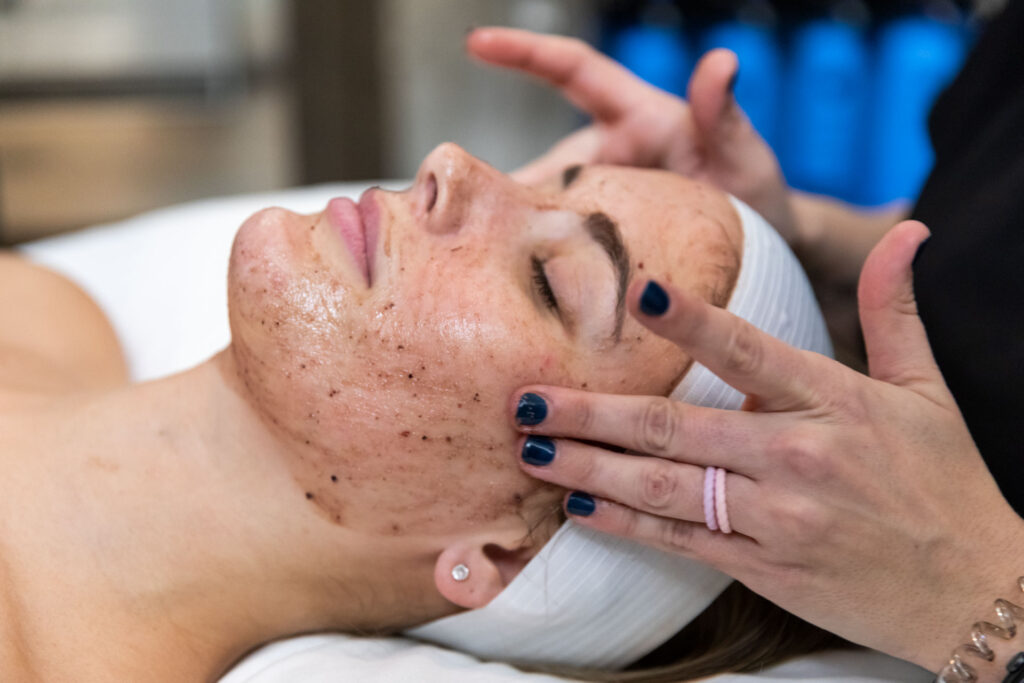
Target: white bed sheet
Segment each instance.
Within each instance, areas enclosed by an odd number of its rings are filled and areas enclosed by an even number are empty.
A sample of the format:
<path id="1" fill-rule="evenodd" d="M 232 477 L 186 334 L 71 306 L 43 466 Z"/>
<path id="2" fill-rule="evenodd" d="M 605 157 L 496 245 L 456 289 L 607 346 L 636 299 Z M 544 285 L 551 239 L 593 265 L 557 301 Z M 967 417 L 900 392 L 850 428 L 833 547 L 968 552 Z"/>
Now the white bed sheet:
<path id="1" fill-rule="evenodd" d="M 226 304 L 226 269 L 233 237 L 240 223 L 257 209 L 276 205 L 302 212 L 320 211 L 331 197 L 342 195 L 354 197 L 372 183 L 358 183 L 315 186 L 278 192 L 206 200 L 155 211 L 120 222 L 20 246 L 22 254 L 69 277 L 91 295 L 107 313 L 123 345 L 133 379 L 152 379 L 191 367 L 224 347 L 229 341 Z M 504 664 L 479 662 L 471 657 L 402 638 L 355 638 L 332 634 L 294 638 L 274 643 L 253 653 L 221 679 L 221 683 L 376 683 L 410 681 L 421 683 L 548 683 L 563 679 L 524 673 Z M 874 652 L 843 652 L 805 657 L 755 675 L 726 675 L 713 678 L 716 683 L 781 682 L 863 683 L 931 681 L 931 675 L 916 667 Z M 404 183 L 391 181 L 384 186 L 399 187 Z"/>

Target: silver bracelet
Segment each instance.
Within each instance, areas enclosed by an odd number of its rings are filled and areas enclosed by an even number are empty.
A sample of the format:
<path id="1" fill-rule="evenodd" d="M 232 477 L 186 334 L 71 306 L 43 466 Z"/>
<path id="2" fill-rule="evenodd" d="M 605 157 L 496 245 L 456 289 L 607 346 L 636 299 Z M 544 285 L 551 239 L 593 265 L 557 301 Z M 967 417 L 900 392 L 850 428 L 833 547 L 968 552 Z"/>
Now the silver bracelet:
<path id="1" fill-rule="evenodd" d="M 969 642 L 961 645 L 954 649 L 948 662 L 939 673 L 935 683 L 974 683 L 977 679 L 977 671 L 963 660 L 970 655 L 991 663 L 994 659 L 995 655 L 988 643 L 988 638 L 994 636 L 1004 640 L 1015 638 L 1017 631 L 1016 619 L 1024 621 L 1024 608 L 1001 598 L 994 601 L 994 607 L 998 625 L 987 621 L 981 621 L 973 624 Z M 1010 673 L 1003 683 L 1014 683 L 1021 680 L 1021 675 L 1024 670 L 1024 657 L 1018 655 L 1012 659 L 1007 668 Z M 1024 575 L 1017 579 L 1018 588 L 1024 593 Z"/>

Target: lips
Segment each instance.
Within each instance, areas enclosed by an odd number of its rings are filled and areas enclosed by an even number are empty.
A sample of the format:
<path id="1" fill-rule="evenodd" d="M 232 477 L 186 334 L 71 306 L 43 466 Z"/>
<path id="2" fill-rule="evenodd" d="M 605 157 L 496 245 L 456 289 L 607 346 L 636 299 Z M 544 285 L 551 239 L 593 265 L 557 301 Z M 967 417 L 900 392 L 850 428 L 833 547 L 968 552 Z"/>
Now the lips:
<path id="1" fill-rule="evenodd" d="M 377 187 L 367 189 L 361 196 L 358 203 L 358 210 L 364 230 L 364 239 L 368 278 L 371 283 L 375 280 L 377 247 L 380 231 L 380 222 L 379 207 L 376 200 Z"/>
<path id="2" fill-rule="evenodd" d="M 338 232 L 342 240 L 352 255 L 356 266 L 363 275 L 369 287 L 371 280 L 369 261 L 367 254 L 367 236 L 363 217 L 359 206 L 350 199 L 341 197 L 332 199 L 328 202 L 326 210 L 328 221 Z"/>

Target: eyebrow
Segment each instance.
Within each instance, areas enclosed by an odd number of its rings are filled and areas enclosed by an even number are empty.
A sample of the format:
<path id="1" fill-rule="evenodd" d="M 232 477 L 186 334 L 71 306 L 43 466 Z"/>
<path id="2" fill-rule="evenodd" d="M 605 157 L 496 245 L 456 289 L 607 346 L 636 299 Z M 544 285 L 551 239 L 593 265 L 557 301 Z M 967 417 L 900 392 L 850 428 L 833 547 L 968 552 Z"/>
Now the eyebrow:
<path id="1" fill-rule="evenodd" d="M 620 340 L 625 316 L 625 296 L 631 272 L 629 253 L 624 243 L 616 223 L 604 213 L 596 212 L 588 215 L 584 221 L 586 229 L 590 235 L 606 252 L 617 274 L 617 282 L 616 322 L 613 337 L 616 343 Z"/>

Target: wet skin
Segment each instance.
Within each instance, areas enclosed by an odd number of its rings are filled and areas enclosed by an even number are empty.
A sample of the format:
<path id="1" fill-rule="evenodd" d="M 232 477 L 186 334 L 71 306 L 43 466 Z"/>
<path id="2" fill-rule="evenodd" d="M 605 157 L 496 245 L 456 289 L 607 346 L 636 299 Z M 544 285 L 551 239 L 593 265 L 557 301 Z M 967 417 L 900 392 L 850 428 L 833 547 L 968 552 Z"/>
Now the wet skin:
<path id="1" fill-rule="evenodd" d="M 229 272 L 230 319 L 237 370 L 247 396 L 286 447 L 297 486 L 295 494 L 338 525 L 379 534 L 446 534 L 506 520 L 524 522 L 557 504 L 558 491 L 543 491 L 514 464 L 516 433 L 507 418 L 509 396 L 519 385 L 540 382 L 622 393 L 667 394 L 690 363 L 677 346 L 656 337 L 622 312 L 617 298 L 621 275 L 595 237 L 593 217 L 602 213 L 616 225 L 628 253 L 628 278 L 654 277 L 679 285 L 720 305 L 726 304 L 738 273 L 742 238 L 739 220 L 724 195 L 699 183 L 661 171 L 592 166 L 543 187 L 524 187 L 452 144 L 443 144 L 426 157 L 411 188 L 403 192 L 373 192 L 380 233 L 371 260 L 371 286 L 325 214 L 305 216 L 270 208 L 248 218 L 236 237 Z M 539 263 L 557 305 L 552 308 L 535 268 Z"/>
<path id="2" fill-rule="evenodd" d="M 557 527 L 560 492 L 526 478 L 517 464 L 517 432 L 509 422 L 511 393 L 527 382 L 550 382 L 613 392 L 666 393 L 690 362 L 672 344 L 651 336 L 627 316 L 619 323 L 618 286 L 631 277 L 657 276 L 724 304 L 738 269 L 739 221 L 722 194 L 662 172 L 594 167 L 582 169 L 568 186 L 523 187 L 449 144 L 431 153 L 409 191 L 370 195 L 381 224 L 370 283 L 325 213 L 307 217 L 273 208 L 251 217 L 239 230 L 228 273 L 232 345 L 191 370 L 150 382 L 127 385 L 120 373 L 106 379 L 67 374 L 65 352 L 41 347 L 3 356 L 16 372 L 0 384 L 0 466 L 0 660 L 5 680 L 216 680 L 239 656 L 262 643 L 310 631 L 389 632 L 485 603 L 498 593 Z M 68 340 L 81 344 L 89 327 L 79 316 L 83 294 L 30 308 L 44 327 L 60 320 Z M 100 357 L 121 361 L 106 322 L 105 350 L 79 356 L 84 367 Z M 617 229 L 625 243 L 621 273 L 605 251 Z M 472 576 L 463 583 L 448 579 L 458 561 L 473 564 Z"/>

